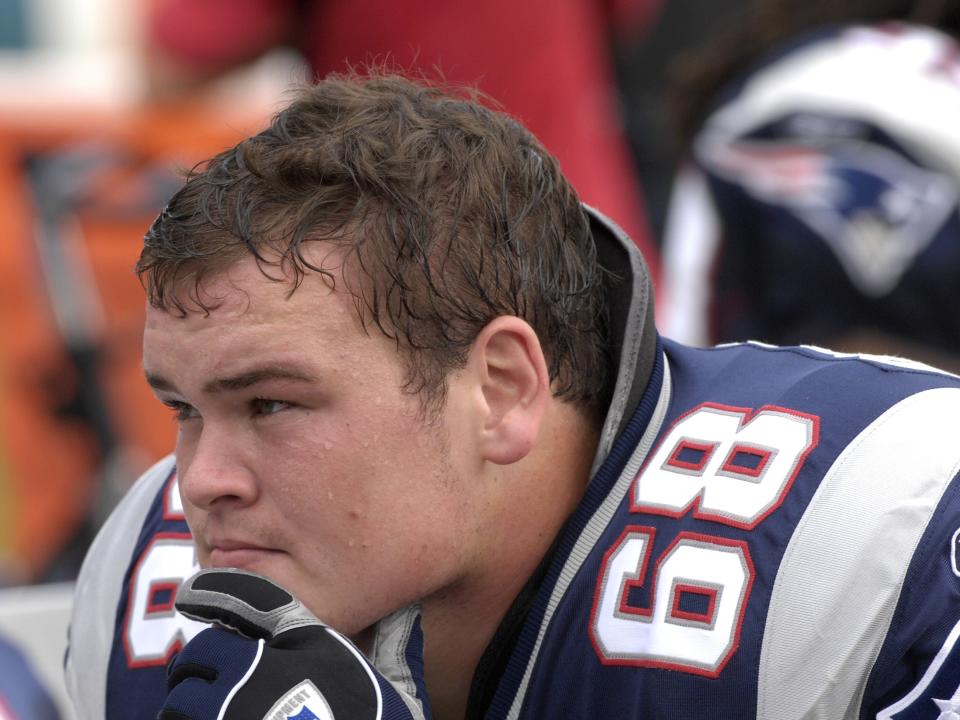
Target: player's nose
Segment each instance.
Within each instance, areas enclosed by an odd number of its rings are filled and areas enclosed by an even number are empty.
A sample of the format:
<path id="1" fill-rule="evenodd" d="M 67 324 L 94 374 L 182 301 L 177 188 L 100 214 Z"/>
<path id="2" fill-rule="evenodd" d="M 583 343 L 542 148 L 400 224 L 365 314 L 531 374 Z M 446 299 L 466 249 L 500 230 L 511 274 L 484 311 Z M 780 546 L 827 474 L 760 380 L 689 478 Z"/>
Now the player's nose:
<path id="1" fill-rule="evenodd" d="M 254 503 L 260 494 L 255 474 L 246 459 L 242 441 L 229 431 L 207 424 L 193 447 L 188 449 L 178 448 L 177 463 L 181 496 L 184 502 L 205 510 L 210 510 L 231 503 L 243 506 Z"/>

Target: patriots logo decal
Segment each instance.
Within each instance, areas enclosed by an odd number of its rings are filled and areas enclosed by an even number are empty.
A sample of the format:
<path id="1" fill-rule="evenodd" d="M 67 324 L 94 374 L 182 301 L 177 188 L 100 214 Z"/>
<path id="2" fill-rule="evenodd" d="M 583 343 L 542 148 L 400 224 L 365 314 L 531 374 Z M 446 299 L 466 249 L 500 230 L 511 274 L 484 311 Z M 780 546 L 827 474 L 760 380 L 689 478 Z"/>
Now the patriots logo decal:
<path id="1" fill-rule="evenodd" d="M 867 142 L 832 144 L 790 140 L 774 141 L 752 139 L 731 143 L 709 138 L 699 142 L 699 153 L 706 164 L 720 175 L 740 184 L 748 193 L 761 200 L 782 207 L 808 227 L 830 247 L 856 287 L 867 297 L 882 297 L 891 291 L 955 210 L 959 191 L 949 176 L 917 165 L 899 152 L 879 144 Z"/>
<path id="2" fill-rule="evenodd" d="M 279 699 L 265 716 L 263 720 L 335 720 L 331 709 L 323 696 L 313 683 L 307 679 L 292 688 Z"/>

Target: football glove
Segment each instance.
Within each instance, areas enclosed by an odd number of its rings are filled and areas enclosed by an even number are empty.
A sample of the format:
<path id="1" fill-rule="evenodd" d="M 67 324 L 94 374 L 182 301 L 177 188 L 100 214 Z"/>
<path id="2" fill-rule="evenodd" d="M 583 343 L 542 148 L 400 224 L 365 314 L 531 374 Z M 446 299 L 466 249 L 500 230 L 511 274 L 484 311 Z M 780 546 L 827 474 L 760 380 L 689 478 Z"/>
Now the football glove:
<path id="1" fill-rule="evenodd" d="M 288 591 L 264 577 L 236 569 L 212 569 L 199 572 L 182 585 L 177 595 L 176 608 L 186 616 L 200 621 L 218 623 L 193 637 L 168 668 L 168 696 L 156 720 L 430 720 L 423 678 L 423 643 L 418 606 L 403 609 L 378 623 L 371 656 L 377 668 L 347 638 L 323 624 Z"/>

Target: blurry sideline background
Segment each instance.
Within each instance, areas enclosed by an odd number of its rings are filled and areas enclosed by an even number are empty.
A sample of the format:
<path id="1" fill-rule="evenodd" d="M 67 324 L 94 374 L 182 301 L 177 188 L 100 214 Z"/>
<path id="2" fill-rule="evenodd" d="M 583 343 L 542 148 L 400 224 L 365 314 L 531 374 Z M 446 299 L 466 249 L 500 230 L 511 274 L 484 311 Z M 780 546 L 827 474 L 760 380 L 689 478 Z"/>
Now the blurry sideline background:
<path id="1" fill-rule="evenodd" d="M 4 343 L 0 358 L 0 558 L 0 584 L 70 579 L 96 527 L 134 477 L 173 446 L 174 430 L 166 412 L 147 393 L 138 368 L 143 296 L 132 270 L 143 231 L 181 181 L 178 173 L 260 126 L 298 72 L 293 59 L 272 57 L 204 99 L 145 102 L 136 4 L 109 0 L 0 0 L 0 7 L 22 4 L 23 43 L 0 56 L 0 234 L 0 326 Z"/>
<path id="2" fill-rule="evenodd" d="M 179 184 L 182 171 L 255 130 L 283 103 L 285 89 L 309 74 L 301 56 L 282 46 L 239 70 L 225 74 L 202 93 L 145 100 L 144 4 L 127 0 L 0 0 L 0 397 L 0 635 L 19 643 L 68 719 L 61 670 L 73 580 L 87 545 L 119 497 L 148 465 L 174 448 L 175 426 L 168 411 L 153 400 L 141 376 L 140 355 L 143 293 L 132 271 L 144 230 Z M 672 56 L 703 39 L 713 23 L 743 5 L 739 0 L 583 0 L 605 12 L 644 13 L 642 32 L 611 33 L 603 61 L 619 72 L 618 114 L 632 146 L 631 164 L 640 180 L 634 234 L 654 261 L 670 177 L 677 157 L 659 98 Z M 525 51 L 533 62 L 540 50 L 533 42 Z M 544 79 L 545 83 L 565 83 L 561 76 Z M 372 57 L 351 58 L 362 65 Z M 614 218 L 630 226 L 633 218 Z"/>
<path id="3" fill-rule="evenodd" d="M 74 575 L 88 543 L 114 503 L 138 474 L 173 447 L 176 429 L 167 411 L 151 398 L 141 376 L 139 353 L 143 307 L 143 293 L 132 270 L 144 230 L 180 182 L 179 172 L 259 128 L 281 100 L 284 89 L 304 73 L 293 53 L 280 51 L 220 83 L 207 99 L 145 104 L 140 42 L 141 7 L 125 0 L 0 0 L 0 398 L 0 589 L 0 636 L 17 643 L 68 719 L 61 671 Z"/>

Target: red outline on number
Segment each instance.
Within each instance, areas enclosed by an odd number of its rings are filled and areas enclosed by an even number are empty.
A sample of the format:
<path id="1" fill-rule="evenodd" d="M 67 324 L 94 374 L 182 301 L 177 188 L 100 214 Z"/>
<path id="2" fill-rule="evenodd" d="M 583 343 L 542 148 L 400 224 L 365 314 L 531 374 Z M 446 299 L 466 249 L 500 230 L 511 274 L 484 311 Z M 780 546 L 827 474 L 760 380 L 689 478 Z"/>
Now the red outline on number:
<path id="1" fill-rule="evenodd" d="M 670 456 L 665 462 L 666 465 L 684 470 L 691 470 L 701 475 L 720 443 L 699 443 L 692 441 L 688 438 L 681 438 L 674 449 Z M 685 449 L 692 449 L 703 453 L 703 457 L 699 463 L 692 463 L 680 460 L 678 456 Z"/>
<path id="2" fill-rule="evenodd" d="M 806 459 L 819 442 L 820 420 L 819 416 L 774 405 L 766 405 L 756 410 L 710 402 L 704 402 L 678 417 L 663 436 L 663 440 L 653 449 L 631 484 L 629 493 L 630 513 L 644 513 L 674 518 L 679 518 L 691 512 L 695 518 L 717 522 L 724 525 L 745 530 L 752 530 L 777 509 L 784 501 Z M 771 506 L 751 523 L 745 523 L 723 516 L 700 511 L 703 490 L 685 506 L 679 510 L 643 505 L 636 502 L 636 485 L 647 468 L 648 464 L 657 453 L 672 430 L 683 420 L 704 408 L 710 408 L 730 413 L 741 415 L 740 430 L 761 413 L 770 411 L 806 419 L 811 421 L 811 439 L 806 449 L 799 454 L 792 473 L 784 484 L 778 497 Z"/>
<path id="3" fill-rule="evenodd" d="M 735 443 L 731 448 L 730 452 L 720 469 L 729 473 L 733 473 L 750 477 L 759 477 L 763 471 L 773 454 L 770 450 L 744 443 Z M 741 453 L 749 455 L 758 456 L 760 460 L 755 468 L 751 468 L 740 465 L 733 465 L 732 462 L 735 456 Z"/>
<path id="4" fill-rule="evenodd" d="M 601 601 L 601 591 L 610 558 L 624 543 L 628 535 L 642 534 L 649 538 L 640 565 L 640 570 L 637 580 L 627 580 L 624 584 L 633 587 L 642 586 L 647 570 L 649 558 L 652 552 L 652 546 L 656 533 L 656 528 L 651 526 L 627 525 L 616 541 L 608 548 L 602 559 L 596 584 L 590 616 L 589 635 L 596 654 L 603 664 L 609 664 L 603 651 L 598 644 L 595 631 L 597 615 Z M 650 609 L 628 607 L 624 610 L 623 596 L 618 606 L 622 612 L 638 615 L 649 615 L 652 611 L 652 603 Z M 628 595 L 628 591 L 625 586 L 623 595 Z"/>
<path id="5" fill-rule="evenodd" d="M 610 557 L 622 544 L 628 534 L 644 533 L 650 537 L 644 557 L 641 563 L 642 569 L 646 570 L 648 558 L 652 552 L 652 541 L 657 529 L 647 526 L 630 525 L 626 527 L 618 539 L 604 555 L 595 589 L 589 624 L 590 639 L 599 660 L 604 665 L 634 667 L 648 667 L 672 670 L 713 678 L 717 677 L 738 649 L 743 622 L 756 573 L 749 547 L 745 541 L 736 540 L 687 531 L 679 532 L 671 544 L 659 555 L 650 580 L 650 608 L 633 608 L 625 606 L 626 588 L 621 596 L 618 611 L 625 614 L 652 616 L 656 595 L 655 590 L 659 576 L 660 564 L 683 539 L 691 539 L 710 544 L 740 548 L 747 570 L 747 580 L 743 590 L 739 613 L 729 648 L 714 670 L 676 663 L 645 659 L 608 658 L 598 644 L 595 629 L 600 600 L 600 593 Z M 639 581 L 626 581 L 634 586 L 644 584 L 645 571 L 639 577 Z"/>
<path id="6" fill-rule="evenodd" d="M 674 587 L 674 601 L 669 613 L 672 618 L 700 623 L 708 625 L 712 622 L 716 609 L 717 592 L 716 588 L 692 584 L 677 583 Z M 679 606 L 682 593 L 708 597 L 708 607 L 704 613 L 698 613 L 681 610 Z"/>
<path id="7" fill-rule="evenodd" d="M 136 594 L 135 589 L 136 580 L 139 574 L 141 563 L 158 540 L 187 540 L 192 542 L 193 538 L 190 533 L 166 533 L 162 532 L 154 535 L 139 556 L 131 573 L 127 590 L 128 599 L 123 628 L 123 642 L 128 668 L 133 669 L 161 666 L 166 666 L 174 654 L 182 649 L 184 643 L 175 639 L 167 648 L 163 657 L 140 661 L 133 659 L 133 652 L 130 646 L 129 629 Z"/>
<path id="8" fill-rule="evenodd" d="M 148 591 L 148 596 L 147 605 L 145 611 L 145 617 L 161 613 L 166 613 L 173 609 L 175 600 L 176 592 L 179 589 L 180 583 L 168 581 L 160 581 L 158 582 L 151 582 Z M 170 595 L 168 600 L 162 603 L 153 604 L 153 599 L 159 591 L 168 591 Z"/>
<path id="9" fill-rule="evenodd" d="M 175 466 L 171 471 L 170 476 L 165 482 L 163 493 L 163 519 L 166 521 L 176 521 L 185 520 L 185 514 L 181 511 L 177 512 L 170 509 L 169 499 L 172 492 L 174 483 L 177 481 L 177 474 Z"/>
<path id="10" fill-rule="evenodd" d="M 625 614 L 636 615 L 647 617 L 652 614 L 652 602 L 650 608 L 635 607 L 627 604 L 630 593 L 632 589 L 644 586 L 644 578 L 646 577 L 653 545 L 657 531 L 655 527 L 649 526 L 628 526 L 621 534 L 617 541 L 604 555 L 602 567 L 605 568 L 611 555 L 622 546 L 628 535 L 642 534 L 648 536 L 648 543 L 640 564 L 639 572 L 636 579 L 629 579 L 624 582 L 618 606 L 618 611 Z M 599 583 L 594 598 L 594 609 L 598 608 L 599 594 Z"/>

